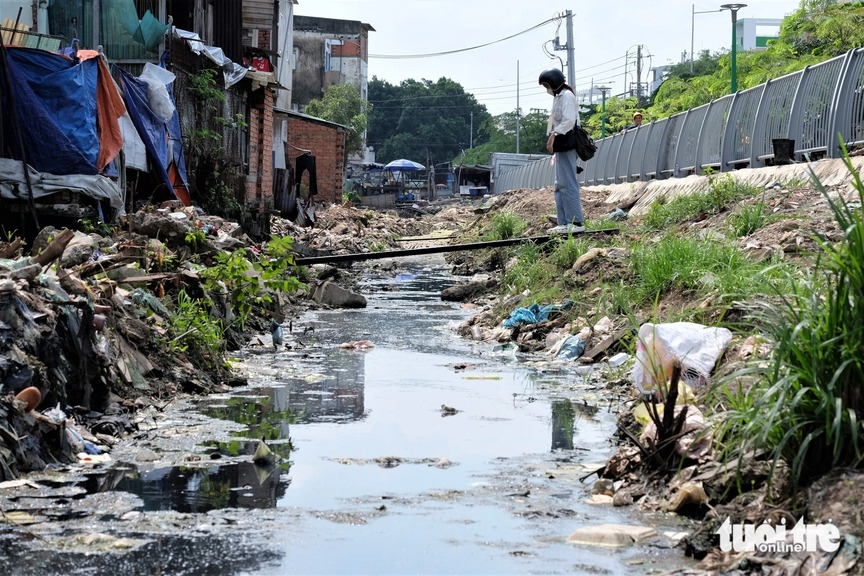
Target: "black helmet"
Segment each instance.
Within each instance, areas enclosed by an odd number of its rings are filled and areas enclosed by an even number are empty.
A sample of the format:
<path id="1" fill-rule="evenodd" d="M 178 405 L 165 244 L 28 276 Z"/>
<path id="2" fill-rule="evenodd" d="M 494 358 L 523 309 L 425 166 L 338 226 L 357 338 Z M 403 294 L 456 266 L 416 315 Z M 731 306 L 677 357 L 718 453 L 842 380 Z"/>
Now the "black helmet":
<path id="1" fill-rule="evenodd" d="M 565 84 L 565 78 L 563 72 L 555 68 L 543 70 L 539 77 L 539 84 L 547 84 L 556 94 L 560 88 Z"/>

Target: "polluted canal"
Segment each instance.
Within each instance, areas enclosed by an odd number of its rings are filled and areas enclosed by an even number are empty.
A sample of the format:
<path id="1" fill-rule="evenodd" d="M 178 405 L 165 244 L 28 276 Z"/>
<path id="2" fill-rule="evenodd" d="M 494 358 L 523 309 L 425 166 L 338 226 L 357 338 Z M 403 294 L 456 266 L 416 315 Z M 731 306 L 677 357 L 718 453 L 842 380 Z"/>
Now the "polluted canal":
<path id="1" fill-rule="evenodd" d="M 612 454 L 617 402 L 605 386 L 603 366 L 581 367 L 521 356 L 511 347 L 461 339 L 453 329 L 473 312 L 440 299 L 441 290 L 455 283 L 442 258 L 427 256 L 367 266 L 359 284 L 368 301 L 367 309 L 311 312 L 285 326 L 285 346 L 275 352 L 266 333 L 234 357 L 235 369 L 248 378 L 248 385 L 230 393 L 168 403 L 140 415 L 139 432 L 113 449 L 110 461 L 47 470 L 27 477 L 10 498 L 0 490 L 5 517 L 21 529 L 2 536 L 2 573 L 17 574 L 271 574 L 439 573 L 460 574 L 546 573 L 611 574 L 658 572 L 681 567 L 686 560 L 674 544 L 685 528 L 678 518 L 590 502 L 596 477 L 590 475 Z M 605 547 L 568 543 L 571 532 L 610 523 L 653 528 L 658 534 L 627 546 Z"/>

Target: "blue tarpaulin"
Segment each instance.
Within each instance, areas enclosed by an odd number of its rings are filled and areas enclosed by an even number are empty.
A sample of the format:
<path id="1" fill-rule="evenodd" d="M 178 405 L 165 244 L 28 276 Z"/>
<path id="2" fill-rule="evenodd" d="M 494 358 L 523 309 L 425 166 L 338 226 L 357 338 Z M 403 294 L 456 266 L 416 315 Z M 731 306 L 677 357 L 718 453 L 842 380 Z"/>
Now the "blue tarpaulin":
<path id="1" fill-rule="evenodd" d="M 148 84 L 121 69 L 122 87 L 130 117 L 144 144 L 156 175 L 165 186 L 170 196 L 175 197 L 174 186 L 168 174 L 169 163 L 174 162 L 184 185 L 188 184 L 181 142 L 179 120 L 176 110 L 168 123 L 151 108 L 148 98 Z M 169 138 L 172 142 L 169 155 Z"/>
<path id="2" fill-rule="evenodd" d="M 21 134 L 28 161 L 37 171 L 55 174 L 96 174 L 100 143 L 97 127 L 97 88 L 98 62 L 94 59 L 78 62 L 41 50 L 17 48 L 7 50 L 8 74 L 21 129 Z M 3 122 L 11 134 L 14 127 L 9 112 L 11 108 L 4 88 L 3 107 Z M 14 157 L 21 160 L 17 138 L 6 138 Z"/>

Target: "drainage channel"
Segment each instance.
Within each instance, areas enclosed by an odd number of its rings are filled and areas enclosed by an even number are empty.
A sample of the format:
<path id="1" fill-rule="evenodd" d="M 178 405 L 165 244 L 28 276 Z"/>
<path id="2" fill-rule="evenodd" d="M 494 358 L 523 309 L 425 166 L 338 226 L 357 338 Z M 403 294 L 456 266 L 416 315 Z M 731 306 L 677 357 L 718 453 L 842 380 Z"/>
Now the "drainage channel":
<path id="1" fill-rule="evenodd" d="M 114 572 L 178 574 L 390 574 L 405 573 L 498 574 L 517 573 L 618 574 L 668 570 L 688 565 L 669 534 L 683 529 L 676 518 L 586 503 L 592 488 L 579 478 L 606 460 L 613 449 L 614 416 L 599 367 L 548 363 L 520 355 L 513 347 L 459 339 L 452 328 L 475 312 L 440 300 L 440 291 L 456 283 L 439 255 L 392 260 L 367 269 L 360 285 L 370 304 L 364 310 L 312 311 L 296 322 L 283 351 L 256 345 L 237 354 L 236 367 L 248 377 L 249 385 L 233 392 L 169 405 L 136 439 L 116 447 L 112 466 L 47 471 L 34 479 L 40 489 L 13 502 L 19 521 L 27 516 L 33 538 L 20 538 L 21 531 L 0 531 L 0 560 L 19 574 L 85 574 Z M 609 522 L 654 526 L 660 535 L 633 546 L 611 549 L 572 545 L 565 540 L 575 529 Z M 262 466 L 251 462 L 262 438 L 271 449 L 276 462 Z"/>

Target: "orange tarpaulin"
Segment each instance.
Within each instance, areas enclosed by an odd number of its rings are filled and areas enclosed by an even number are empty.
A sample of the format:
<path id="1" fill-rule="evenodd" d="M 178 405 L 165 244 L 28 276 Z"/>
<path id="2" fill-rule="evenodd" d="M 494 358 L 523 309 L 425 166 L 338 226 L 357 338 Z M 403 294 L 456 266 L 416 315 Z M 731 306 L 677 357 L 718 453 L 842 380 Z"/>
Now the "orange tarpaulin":
<path id="1" fill-rule="evenodd" d="M 99 61 L 97 91 L 97 129 L 99 137 L 99 150 L 96 169 L 101 172 L 119 153 L 123 146 L 123 140 L 119 120 L 126 112 L 126 108 L 120 95 L 115 85 L 105 62 L 100 57 Z"/>

